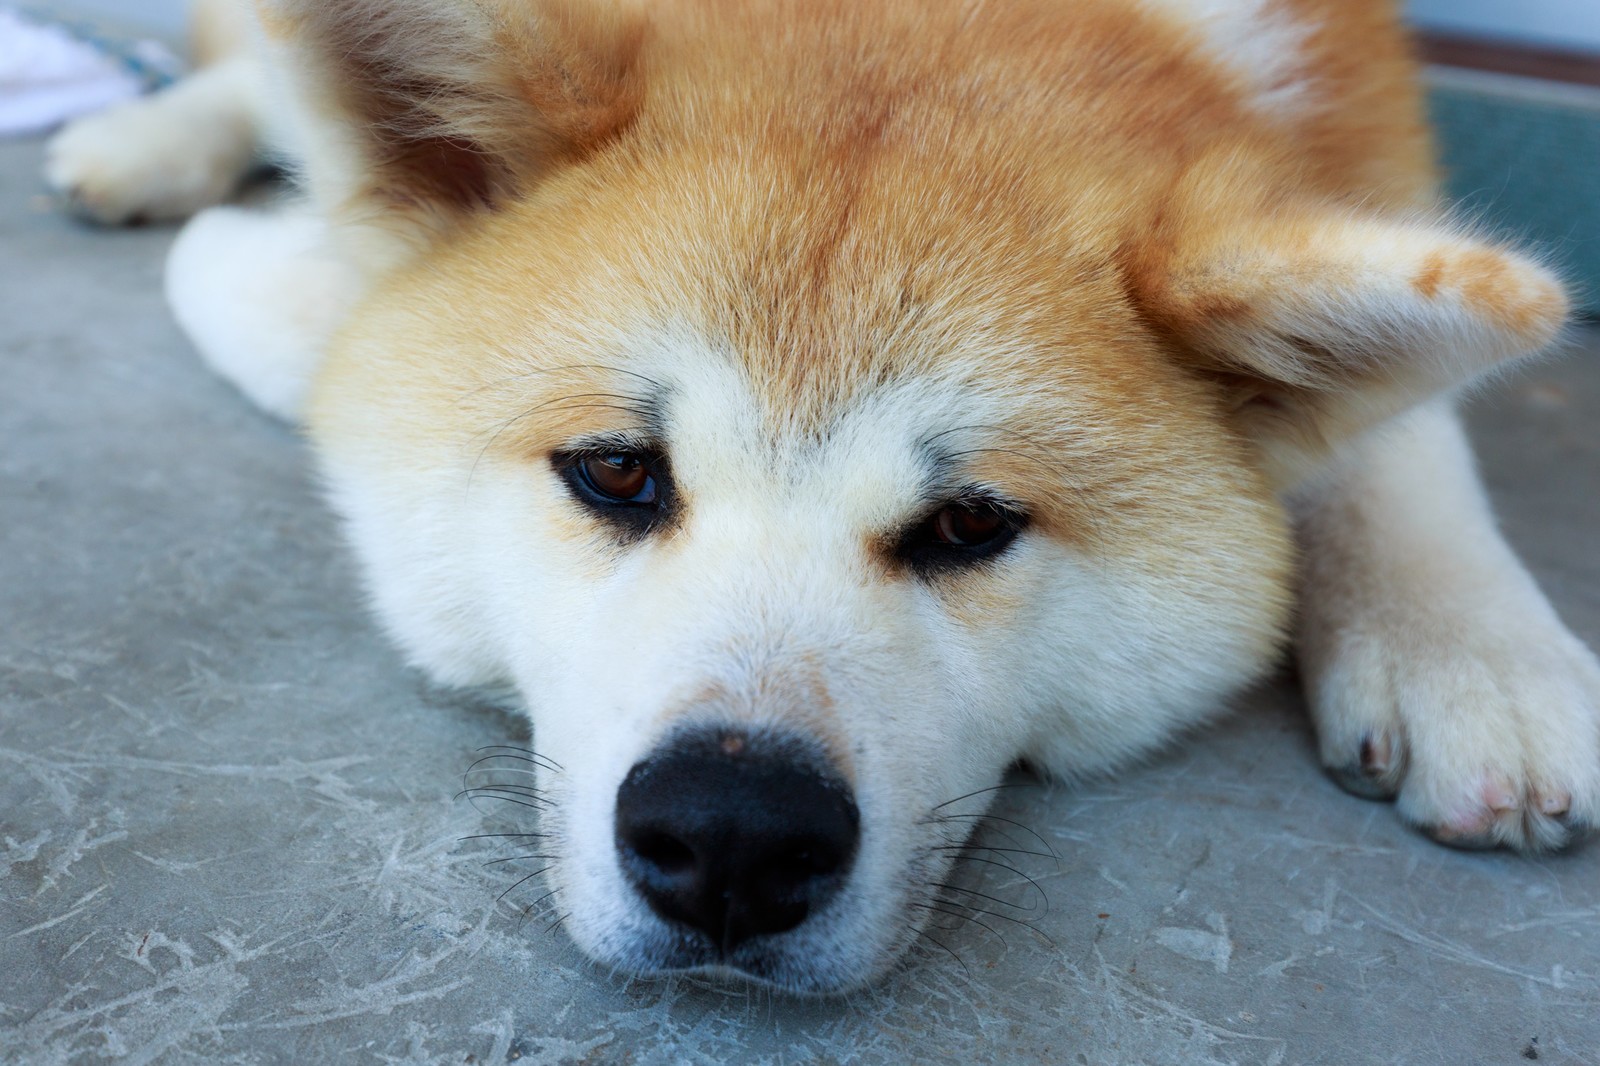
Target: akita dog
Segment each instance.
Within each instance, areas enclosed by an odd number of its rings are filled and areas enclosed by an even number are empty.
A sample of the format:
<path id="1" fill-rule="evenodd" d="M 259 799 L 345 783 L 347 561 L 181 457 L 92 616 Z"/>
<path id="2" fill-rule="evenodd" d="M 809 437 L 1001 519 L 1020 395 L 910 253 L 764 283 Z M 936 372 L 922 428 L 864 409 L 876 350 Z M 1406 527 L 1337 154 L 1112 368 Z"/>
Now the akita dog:
<path id="1" fill-rule="evenodd" d="M 1600 664 L 1565 627 L 1497 532 L 1452 408 L 1452 392 L 1557 337 L 1569 304 L 1550 269 L 1459 224 L 1442 207 L 1412 61 L 1388 3 L 1364 0 L 265 0 L 251 13 L 209 0 L 199 9 L 202 70 L 170 92 L 72 126 L 53 144 L 48 176 L 84 213 L 107 221 L 194 213 L 169 261 L 171 305 L 207 359 L 265 410 L 305 422 L 383 622 L 416 665 L 452 685 L 514 684 L 532 717 L 555 891 L 572 937 L 596 960 L 632 972 L 726 967 L 796 991 L 843 990 L 879 975 L 917 935 L 952 858 L 939 804 L 992 786 L 1018 761 L 1062 777 L 1108 772 L 1214 713 L 1294 641 L 1325 764 L 1352 792 L 1397 800 L 1398 815 L 1440 840 L 1464 846 L 1558 847 L 1600 815 Z M 303 181 L 304 202 L 268 212 L 218 207 L 272 131 Z"/>

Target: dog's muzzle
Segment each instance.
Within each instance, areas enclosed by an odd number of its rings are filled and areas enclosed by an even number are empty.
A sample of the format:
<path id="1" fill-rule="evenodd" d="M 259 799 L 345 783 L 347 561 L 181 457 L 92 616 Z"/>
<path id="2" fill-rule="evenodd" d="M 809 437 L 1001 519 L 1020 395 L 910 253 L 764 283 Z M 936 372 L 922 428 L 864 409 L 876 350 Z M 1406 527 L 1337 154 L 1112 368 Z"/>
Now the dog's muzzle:
<path id="1" fill-rule="evenodd" d="M 631 769 L 616 795 L 615 840 L 623 873 L 657 915 L 692 936 L 703 937 L 722 959 L 751 938 L 793 931 L 833 897 L 848 877 L 859 844 L 859 812 L 849 789 L 821 756 L 802 744 L 729 727 L 681 734 Z"/>

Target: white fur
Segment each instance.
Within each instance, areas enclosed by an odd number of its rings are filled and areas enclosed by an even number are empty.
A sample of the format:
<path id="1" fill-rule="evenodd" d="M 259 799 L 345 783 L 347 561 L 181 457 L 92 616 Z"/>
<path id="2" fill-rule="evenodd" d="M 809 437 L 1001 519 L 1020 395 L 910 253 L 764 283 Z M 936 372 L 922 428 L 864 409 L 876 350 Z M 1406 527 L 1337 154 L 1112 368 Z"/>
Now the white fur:
<path id="1" fill-rule="evenodd" d="M 1386 770 L 1373 776 L 1376 790 L 1397 793 L 1401 816 L 1454 842 L 1527 846 L 1560 844 L 1566 835 L 1557 816 L 1565 813 L 1592 824 L 1600 815 L 1600 663 L 1565 627 L 1499 533 L 1479 485 L 1465 438 L 1446 405 L 1421 409 L 1354 446 L 1344 466 L 1301 503 L 1306 557 L 1300 656 L 1325 763 L 1337 769 L 1359 766 L 1363 736 L 1393 751 Z"/>
<path id="2" fill-rule="evenodd" d="M 166 290 L 174 315 L 210 365 L 261 408 L 288 422 L 299 418 L 306 392 L 332 333 L 364 291 L 362 278 L 329 248 L 327 226 L 319 216 L 294 210 L 257 211 L 216 206 L 195 217 L 182 231 L 167 261 Z"/>
<path id="3" fill-rule="evenodd" d="M 1145 8 L 1188 25 L 1202 40 L 1207 52 L 1240 82 L 1254 108 L 1266 114 L 1286 120 L 1302 114 L 1314 103 L 1304 61 L 1304 49 L 1313 29 L 1284 9 L 1283 0 L 1138 0 Z"/>

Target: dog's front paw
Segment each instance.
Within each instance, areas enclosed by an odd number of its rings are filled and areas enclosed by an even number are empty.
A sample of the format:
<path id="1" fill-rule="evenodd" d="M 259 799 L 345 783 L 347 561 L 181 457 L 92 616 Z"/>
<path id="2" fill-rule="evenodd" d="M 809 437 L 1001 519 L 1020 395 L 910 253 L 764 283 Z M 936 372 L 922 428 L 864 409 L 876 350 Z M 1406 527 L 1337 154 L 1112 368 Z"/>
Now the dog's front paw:
<path id="1" fill-rule="evenodd" d="M 1600 664 L 1542 602 L 1519 611 L 1504 604 L 1476 613 L 1433 612 L 1344 630 L 1308 654 L 1308 693 L 1325 766 L 1348 791 L 1371 798 L 1395 798 L 1401 816 L 1441 842 L 1462 847 L 1506 846 L 1529 851 L 1562 847 L 1585 827 L 1600 824 Z"/>
<path id="2" fill-rule="evenodd" d="M 226 200 L 250 164 L 248 146 L 241 147 L 238 136 L 213 136 L 214 131 L 183 120 L 182 111 L 157 98 L 125 104 L 73 122 L 53 138 L 46 150 L 45 179 L 73 213 L 103 224 L 124 224 L 185 218 L 204 208 Z"/>

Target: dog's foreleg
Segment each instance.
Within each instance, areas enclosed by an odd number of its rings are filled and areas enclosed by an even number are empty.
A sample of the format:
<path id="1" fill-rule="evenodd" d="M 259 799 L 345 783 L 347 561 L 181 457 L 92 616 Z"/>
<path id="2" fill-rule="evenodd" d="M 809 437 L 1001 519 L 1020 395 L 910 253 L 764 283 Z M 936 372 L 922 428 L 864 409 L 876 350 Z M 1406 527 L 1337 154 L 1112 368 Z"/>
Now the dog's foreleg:
<path id="1" fill-rule="evenodd" d="M 228 198 L 257 160 L 262 147 L 257 60 L 243 52 L 201 70 L 158 94 L 111 108 L 69 124 L 47 147 L 45 178 L 76 213 L 107 225 L 182 218 Z"/>
<path id="2" fill-rule="evenodd" d="M 1357 442 L 1328 479 L 1296 501 L 1304 550 L 1299 657 L 1324 764 L 1351 792 L 1397 799 L 1401 816 L 1443 842 L 1467 846 L 1556 847 L 1600 815 L 1600 662 L 1564 625 L 1497 529 L 1475 471 L 1468 443 L 1452 410 L 1442 402 L 1416 410 Z"/>
<path id="3" fill-rule="evenodd" d="M 319 364 L 329 337 L 364 291 L 362 276 L 331 248 L 326 223 L 311 211 L 295 208 L 266 211 L 219 206 L 200 213 L 183 228 L 169 256 L 166 275 L 167 296 L 176 318 L 210 365 L 264 410 L 288 421 L 298 421 L 308 386 Z"/>

